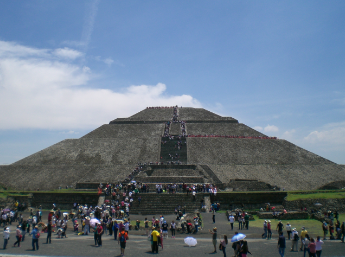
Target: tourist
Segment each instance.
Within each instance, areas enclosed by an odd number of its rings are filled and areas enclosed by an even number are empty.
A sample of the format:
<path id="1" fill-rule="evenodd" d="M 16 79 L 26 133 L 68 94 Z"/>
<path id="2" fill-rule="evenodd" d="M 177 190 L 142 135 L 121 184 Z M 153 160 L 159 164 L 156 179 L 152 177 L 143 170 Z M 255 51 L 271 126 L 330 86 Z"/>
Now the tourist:
<path id="1" fill-rule="evenodd" d="M 118 223 L 117 223 L 116 219 L 113 219 L 113 226 L 114 236 L 114 240 L 117 240 L 117 233 L 119 229 Z"/>
<path id="2" fill-rule="evenodd" d="M 323 240 L 326 240 L 326 236 L 328 231 L 328 226 L 326 222 L 326 220 L 325 220 L 322 225 L 323 232 L 324 236 L 323 235 Z"/>
<path id="3" fill-rule="evenodd" d="M 174 219 L 171 223 L 171 227 L 170 227 L 172 235 L 172 238 L 175 238 L 176 224 L 174 221 Z"/>
<path id="4" fill-rule="evenodd" d="M 283 232 L 280 232 L 279 235 L 278 244 L 277 248 L 278 246 L 280 256 L 283 257 L 284 257 L 286 245 L 285 236 L 284 238 Z"/>
<path id="5" fill-rule="evenodd" d="M 160 235 L 161 234 L 157 231 L 156 227 L 153 226 L 152 229 L 152 234 L 151 232 L 152 240 L 152 253 L 156 252 L 158 255 L 158 246 Z"/>
<path id="6" fill-rule="evenodd" d="M 21 225 L 18 225 L 16 229 L 16 238 L 18 240 L 14 243 L 13 247 L 17 246 L 16 245 L 17 243 L 19 248 L 20 247 L 21 235 Z"/>
<path id="7" fill-rule="evenodd" d="M 322 246 L 324 242 L 320 239 L 320 236 L 317 236 L 317 239 L 315 243 L 316 247 L 315 248 L 316 252 L 316 256 L 319 257 L 321 257 L 322 250 Z"/>
<path id="8" fill-rule="evenodd" d="M 242 242 L 240 250 L 240 256 L 243 257 L 247 257 L 247 253 L 250 253 L 251 254 L 248 249 L 248 245 L 246 240 L 242 241 Z"/>
<path id="9" fill-rule="evenodd" d="M 103 231 L 103 226 L 100 224 L 98 224 L 97 227 L 97 238 L 98 246 L 102 246 L 102 237 L 104 230 Z"/>
<path id="10" fill-rule="evenodd" d="M 298 233 L 296 229 L 297 228 L 293 228 L 292 233 L 292 240 L 291 251 L 298 251 L 298 242 L 299 238 Z"/>
<path id="11" fill-rule="evenodd" d="M 278 232 L 279 235 L 281 231 L 282 233 L 283 231 L 284 225 L 283 224 L 280 220 L 277 225 L 276 229 Z"/>
<path id="12" fill-rule="evenodd" d="M 272 236 L 271 226 L 271 222 L 270 219 L 267 223 L 267 240 L 270 240 Z"/>
<path id="13" fill-rule="evenodd" d="M 309 243 L 310 243 L 309 236 L 308 234 L 305 234 L 305 237 L 303 241 L 302 240 L 303 244 L 304 257 L 306 257 L 306 252 L 308 252 L 308 256 L 310 254 Z"/>
<path id="14" fill-rule="evenodd" d="M 223 252 L 224 257 L 226 257 L 226 246 L 228 243 L 227 235 L 224 235 L 223 240 L 220 241 L 221 249 Z"/>
<path id="15" fill-rule="evenodd" d="M 121 256 L 124 256 L 124 254 L 126 246 L 126 242 L 129 238 L 127 233 L 125 232 L 125 228 L 123 227 L 121 231 L 118 235 L 118 244 L 120 244 L 121 252 Z"/>
<path id="16" fill-rule="evenodd" d="M 289 221 L 286 225 L 287 234 L 288 236 L 288 240 L 290 240 L 290 236 L 292 231 L 290 230 L 292 229 L 290 223 L 289 225 Z"/>
<path id="17" fill-rule="evenodd" d="M 263 225 L 264 233 L 262 234 L 262 238 L 265 239 L 267 238 L 267 220 L 265 220 Z"/>
<path id="18" fill-rule="evenodd" d="M 52 227 L 51 222 L 52 221 L 48 222 L 47 229 L 47 235 L 46 244 L 48 244 L 48 240 L 50 245 L 51 243 L 51 239 Z"/>
<path id="19" fill-rule="evenodd" d="M 239 228 L 237 229 L 242 230 L 243 226 L 242 216 L 238 216 L 238 218 Z"/>
<path id="20" fill-rule="evenodd" d="M 209 231 L 212 235 L 212 241 L 214 248 L 214 252 L 212 253 L 217 253 L 216 249 L 217 243 L 217 227 L 214 227 L 212 231 L 210 229 Z"/>
<path id="21" fill-rule="evenodd" d="M 34 252 L 35 250 L 35 245 L 37 250 L 39 249 L 39 247 L 38 240 L 40 235 L 38 231 L 38 226 L 36 225 L 30 234 L 31 236 L 32 234 L 32 247 Z"/>
<path id="22" fill-rule="evenodd" d="M 166 221 L 167 220 L 164 220 L 162 226 L 161 225 L 162 230 L 162 234 L 163 238 L 168 238 L 168 225 Z"/>
<path id="23" fill-rule="evenodd" d="M 245 226 L 248 231 L 249 228 L 249 216 L 247 212 L 246 211 L 244 218 Z"/>
<path id="24" fill-rule="evenodd" d="M 5 227 L 4 230 L 3 234 L 4 242 L 3 249 L 6 249 L 10 236 L 10 231 L 9 227 Z"/>
<path id="25" fill-rule="evenodd" d="M 341 233 L 342 237 L 341 238 L 341 242 L 344 243 L 345 231 L 345 222 L 343 222 L 340 228 L 341 229 Z"/>
<path id="26" fill-rule="evenodd" d="M 308 233 L 304 226 L 302 228 L 301 234 L 300 238 L 301 236 L 301 244 L 300 251 L 302 251 L 303 245 L 303 240 L 305 239 L 305 235 Z"/>
<path id="27" fill-rule="evenodd" d="M 231 230 L 233 230 L 233 226 L 235 218 L 234 217 L 232 213 L 230 213 L 229 218 L 228 217 L 231 226 Z"/>
<path id="28" fill-rule="evenodd" d="M 309 246 L 308 244 L 309 250 L 309 257 L 316 257 L 316 246 L 315 242 L 313 238 L 311 238 L 310 241 Z"/>

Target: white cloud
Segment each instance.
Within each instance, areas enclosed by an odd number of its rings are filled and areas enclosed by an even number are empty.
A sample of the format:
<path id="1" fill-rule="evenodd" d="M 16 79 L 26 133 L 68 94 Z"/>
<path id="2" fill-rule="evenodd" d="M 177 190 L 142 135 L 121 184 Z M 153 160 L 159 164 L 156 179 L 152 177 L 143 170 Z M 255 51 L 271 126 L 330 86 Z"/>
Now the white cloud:
<path id="1" fill-rule="evenodd" d="M 109 66 L 115 61 L 110 58 L 106 58 L 104 61 L 104 63 L 108 65 Z"/>
<path id="2" fill-rule="evenodd" d="M 60 48 L 53 51 L 53 54 L 57 56 L 58 57 L 69 59 L 75 60 L 74 59 L 84 56 L 83 55 L 80 51 L 74 50 L 66 47 L 64 48 Z"/>
<path id="3" fill-rule="evenodd" d="M 165 106 L 178 105 L 196 107 L 201 107 L 200 103 L 190 95 L 166 95 L 166 85 L 159 83 L 155 85 L 138 85 L 125 88 L 118 92 L 107 89 L 91 88 L 89 84 L 93 74 L 90 68 L 76 65 L 69 62 L 65 59 L 52 59 L 52 51 L 44 49 L 43 50 L 22 46 L 15 43 L 4 43 L 0 40 L 0 78 L 0 121 L 0 129 L 31 128 L 72 130 L 93 128 L 119 117 L 127 117 L 149 106 Z M 8 51 L 15 54 L 17 47 L 23 54 L 8 55 Z M 26 53 L 34 53 L 29 55 Z"/>
<path id="4" fill-rule="evenodd" d="M 277 127 L 273 125 L 269 125 L 269 124 L 264 128 L 264 132 L 278 132 L 279 131 L 278 127 Z"/>
<path id="5" fill-rule="evenodd" d="M 282 138 L 283 139 L 287 140 L 291 140 L 295 139 L 295 134 L 296 130 L 295 129 L 291 129 L 293 130 L 286 131 L 283 133 Z"/>
<path id="6" fill-rule="evenodd" d="M 255 126 L 254 129 L 258 131 L 263 131 L 263 128 L 259 126 Z"/>
<path id="7" fill-rule="evenodd" d="M 327 124 L 322 128 L 320 130 L 316 130 L 309 133 L 304 139 L 306 142 L 314 144 L 317 143 L 327 143 L 335 145 L 345 145 L 345 122 L 340 122 L 338 123 L 333 123 Z"/>

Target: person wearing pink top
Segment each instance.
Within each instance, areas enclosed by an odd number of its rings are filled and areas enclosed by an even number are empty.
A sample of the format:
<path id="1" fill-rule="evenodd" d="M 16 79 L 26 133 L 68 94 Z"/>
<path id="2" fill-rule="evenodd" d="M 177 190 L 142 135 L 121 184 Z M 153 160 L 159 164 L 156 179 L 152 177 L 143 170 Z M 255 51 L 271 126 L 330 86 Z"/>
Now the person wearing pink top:
<path id="1" fill-rule="evenodd" d="M 316 257 L 316 246 L 315 241 L 312 237 L 310 240 L 309 246 L 308 244 L 309 250 L 309 256 L 312 257 Z"/>
<path id="2" fill-rule="evenodd" d="M 320 236 L 317 236 L 317 239 L 315 243 L 316 245 L 316 255 L 317 257 L 321 257 L 322 250 L 322 246 L 324 242 L 320 239 Z"/>

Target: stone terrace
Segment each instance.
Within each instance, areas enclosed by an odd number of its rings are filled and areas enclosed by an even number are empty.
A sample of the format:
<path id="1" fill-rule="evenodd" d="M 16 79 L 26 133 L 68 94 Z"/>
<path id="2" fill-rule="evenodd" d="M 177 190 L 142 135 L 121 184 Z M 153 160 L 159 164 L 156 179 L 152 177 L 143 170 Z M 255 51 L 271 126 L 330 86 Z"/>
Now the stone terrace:
<path id="1" fill-rule="evenodd" d="M 132 116 L 128 118 L 119 118 L 112 121 L 109 123 L 120 121 L 162 121 L 162 122 L 171 120 L 173 115 L 173 108 L 162 108 L 160 109 L 145 109 Z"/>
<path id="2" fill-rule="evenodd" d="M 194 135 L 212 135 L 210 134 L 219 135 L 229 135 L 250 136 L 267 136 L 243 124 L 239 123 L 220 123 L 216 124 L 212 123 L 186 123 L 186 128 L 187 134 Z"/>
<path id="3" fill-rule="evenodd" d="M 115 124 L 117 125 L 111 124 L 105 124 L 89 133 L 81 138 L 128 138 L 139 137 L 143 138 L 156 137 L 161 137 L 163 133 L 164 128 L 164 124 L 163 122 L 160 124 Z"/>
<path id="4" fill-rule="evenodd" d="M 294 165 L 296 164 L 282 165 L 262 164 L 260 165 L 209 165 L 213 172 L 218 176 L 221 181 L 226 182 L 224 181 L 230 182 L 230 179 L 255 179 L 269 184 L 273 186 L 277 186 L 286 190 L 312 190 L 317 188 L 321 185 L 331 182 L 337 179 L 341 180 L 345 180 L 345 168 L 335 164 L 305 165 Z"/>
<path id="5" fill-rule="evenodd" d="M 237 120 L 231 117 L 223 117 L 202 108 L 192 108 L 188 107 L 184 108 L 184 107 L 178 109 L 179 113 L 179 120 L 182 120 L 187 122 L 190 121 L 197 121 L 201 122 L 208 121 L 227 121 L 238 122 Z"/>
<path id="6" fill-rule="evenodd" d="M 226 164 L 334 164 L 334 163 L 326 159 L 312 153 L 284 140 L 272 139 L 250 139 L 216 138 L 187 138 L 188 164 L 195 164 L 201 163 L 212 164 L 217 164 L 221 165 Z"/>
<path id="7" fill-rule="evenodd" d="M 65 140 L 19 161 L 12 165 L 45 165 L 50 164 L 54 165 L 71 164 L 97 164 L 101 165 L 110 164 L 131 164 L 135 165 L 139 162 L 159 161 L 160 138 L 121 138 L 113 139 L 109 138 L 85 139 L 75 139 Z"/>
<path id="8" fill-rule="evenodd" d="M 84 165 L 81 164 L 77 165 L 4 165 L 0 166 L 0 182 L 10 188 L 14 188 L 22 190 L 35 190 L 38 188 L 41 190 L 46 190 L 57 189 L 60 187 L 64 188 L 67 186 L 71 186 L 75 187 L 76 183 L 81 182 L 117 181 L 123 181 L 128 174 L 135 168 L 133 165 Z"/>

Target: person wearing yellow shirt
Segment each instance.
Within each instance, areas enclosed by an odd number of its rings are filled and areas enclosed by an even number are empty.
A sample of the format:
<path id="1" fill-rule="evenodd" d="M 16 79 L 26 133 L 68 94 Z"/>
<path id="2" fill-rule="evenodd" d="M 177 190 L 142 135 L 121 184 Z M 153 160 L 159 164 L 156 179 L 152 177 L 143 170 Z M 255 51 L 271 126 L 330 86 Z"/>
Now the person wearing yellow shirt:
<path id="1" fill-rule="evenodd" d="M 305 228 L 306 227 L 302 227 L 301 236 L 300 235 L 301 240 L 301 244 L 300 251 L 302 251 L 303 246 L 303 242 L 305 238 L 305 235 L 309 233 L 308 232 Z"/>
<path id="2" fill-rule="evenodd" d="M 152 246 L 152 253 L 156 252 L 158 255 L 158 241 L 160 237 L 160 233 L 156 230 L 156 227 L 153 227 L 152 230 L 153 230 L 151 234 L 152 238 L 153 245 Z"/>

